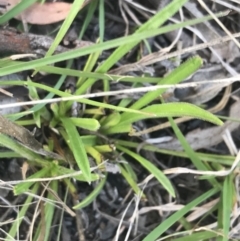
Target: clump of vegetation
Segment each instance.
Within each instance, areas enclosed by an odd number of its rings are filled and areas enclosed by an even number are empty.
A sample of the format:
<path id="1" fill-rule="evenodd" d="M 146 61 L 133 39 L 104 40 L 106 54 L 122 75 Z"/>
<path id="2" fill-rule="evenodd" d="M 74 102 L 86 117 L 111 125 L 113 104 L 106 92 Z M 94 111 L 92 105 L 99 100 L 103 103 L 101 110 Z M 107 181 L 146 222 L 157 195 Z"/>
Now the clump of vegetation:
<path id="1" fill-rule="evenodd" d="M 104 202 L 104 192 L 109 189 L 109 180 L 116 178 L 122 182 L 116 190 L 124 193 L 126 199 L 118 198 L 118 206 L 122 201 L 126 209 L 119 218 L 119 222 L 113 228 L 116 240 L 130 240 L 130 233 L 145 241 L 162 240 L 207 240 L 213 238 L 220 240 L 229 240 L 231 211 L 237 197 L 233 180 L 235 176 L 232 169 L 228 172 L 219 172 L 227 165 L 231 165 L 235 157 L 196 152 L 184 136 L 182 131 L 173 118 L 178 117 L 190 117 L 221 126 L 223 122 L 215 115 L 201 106 L 185 102 L 167 102 L 166 91 L 192 76 L 203 64 L 202 58 L 196 54 L 186 59 L 171 59 L 174 68 L 159 77 L 141 64 L 142 49 L 153 55 L 149 39 L 209 20 L 214 16 L 207 16 L 162 26 L 186 4 L 188 0 L 175 0 L 151 16 L 138 27 L 130 29 L 132 33 L 115 39 L 106 40 L 107 35 L 105 18 L 106 6 L 103 0 L 92 1 L 79 11 L 84 1 L 75 0 L 62 24 L 57 24 L 55 37 L 44 56 L 42 51 L 29 45 L 30 53 L 18 53 L 2 57 L 0 63 L 1 86 L 28 88 L 28 101 L 5 105 L 0 103 L 0 108 L 21 106 L 25 107 L 14 114 L 0 115 L 0 145 L 13 151 L 2 150 L 0 154 L 4 161 L 18 157 L 22 166 L 22 180 L 6 182 L 16 196 L 22 197 L 22 203 L 13 221 L 5 226 L 3 219 L 0 223 L 4 227 L 2 233 L 4 240 L 14 240 L 20 236 L 28 240 L 63 240 L 67 216 L 76 221 L 75 231 L 79 238 L 91 236 L 81 214 L 85 209 L 88 214 L 88 218 L 97 223 L 92 216 L 92 208 L 99 213 L 97 201 L 102 194 L 100 202 Z M 150 142 L 151 137 L 146 139 L 146 134 L 139 134 L 139 125 L 145 128 L 154 126 L 160 118 L 168 121 L 182 148 L 174 150 L 162 149 Z M 179 191 L 176 182 L 169 178 L 177 173 L 191 173 L 200 175 L 207 188 L 196 197 L 186 198 L 185 203 L 178 202 Z M 144 228 L 137 222 L 139 213 L 138 206 L 139 202 L 146 208 L 155 202 L 155 210 L 162 204 L 149 199 L 155 196 L 156 200 L 164 199 L 164 207 L 175 201 L 182 205 L 165 216 L 151 218 L 151 214 L 147 214 Z M 21 2 L 0 17 L 0 24 L 4 24 L 36 2 L 31 0 Z M 96 20 L 96 11 L 98 16 L 98 30 L 96 43 L 88 43 L 88 46 L 80 46 L 82 40 L 89 30 L 92 21 Z M 195 170 L 181 168 L 174 164 L 172 170 L 166 163 L 166 157 L 185 158 Z M 185 215 L 203 203 L 214 199 L 214 204 L 195 219 Z M 72 30 L 74 21 L 79 22 L 76 16 L 84 16 L 78 35 L 73 41 L 66 38 Z M 213 216 L 217 215 L 215 229 L 202 228 Z M 124 221 L 125 233 L 119 232 L 125 215 L 129 212 L 131 217 Z M 30 31 L 37 27 L 29 25 L 30 33 L 23 36 L 29 36 L 30 43 L 35 38 Z M 153 196 L 148 189 L 150 180 L 154 180 Z M 161 53 L 156 51 L 156 58 L 145 65 L 155 64 Z M 129 211 L 132 204 L 131 199 L 135 200 L 134 211 Z M 112 207 L 109 215 L 114 216 L 116 210 Z M 54 85 L 50 85 L 52 78 L 58 77 Z M 15 78 L 20 73 L 25 73 L 26 77 Z M 91 240 L 113 240 L 112 239 L 103 238 Z M 125 57 L 134 50 L 132 57 Z M 150 152 L 156 157 L 148 158 Z M 125 63 L 128 70 L 122 71 Z M 31 131 L 36 127 L 35 136 Z M 77 236 L 68 231 L 73 238 Z M 157 156 L 163 159 L 155 161 Z M 19 30 L 25 25 L 18 25 Z M 11 24 L 16 25 L 15 19 Z M 60 43 L 66 46 L 59 47 Z M 26 217 L 30 222 L 24 221 Z M 218 175 L 224 176 L 218 179 Z"/>

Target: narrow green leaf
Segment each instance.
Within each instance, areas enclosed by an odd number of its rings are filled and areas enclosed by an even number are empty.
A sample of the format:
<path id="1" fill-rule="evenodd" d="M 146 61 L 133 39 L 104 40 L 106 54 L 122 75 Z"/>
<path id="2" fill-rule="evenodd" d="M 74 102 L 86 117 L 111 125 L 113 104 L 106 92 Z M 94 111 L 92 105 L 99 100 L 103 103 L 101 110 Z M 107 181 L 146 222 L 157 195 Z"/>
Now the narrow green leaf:
<path id="1" fill-rule="evenodd" d="M 95 146 L 97 142 L 97 136 L 95 135 L 83 135 L 85 136 L 81 136 L 81 139 L 84 145 L 93 146 Z M 59 131 L 65 140 L 69 139 L 68 138 L 66 131 L 62 128 L 61 127 L 57 129 L 59 130 Z"/>
<path id="2" fill-rule="evenodd" d="M 164 175 L 162 171 L 161 171 L 155 166 L 150 162 L 144 158 L 137 154 L 124 147 L 117 145 L 117 149 L 118 149 L 129 155 L 136 160 L 145 168 L 152 174 L 153 174 L 156 179 L 161 183 L 164 188 L 168 191 L 171 196 L 175 197 L 175 192 L 168 178 Z"/>
<path id="3" fill-rule="evenodd" d="M 141 26 L 139 28 L 133 35 L 140 33 L 146 30 L 151 30 L 159 28 L 162 24 L 166 21 L 180 9 L 188 0 L 174 0 L 169 4 L 168 4 L 165 8 L 158 12 L 145 23 Z M 142 40 L 140 39 L 139 39 L 127 44 L 123 44 L 115 50 L 107 60 L 98 68 L 97 72 L 104 73 L 106 73 L 112 66 L 135 46 Z"/>
<path id="4" fill-rule="evenodd" d="M 124 123 L 122 124 L 120 124 L 113 126 L 110 127 L 105 129 L 102 129 L 101 132 L 105 134 L 113 134 L 124 133 L 128 133 L 132 131 L 133 131 L 132 126 L 131 124 L 127 123 L 126 124 Z"/>
<path id="5" fill-rule="evenodd" d="M 95 163 L 98 165 L 102 163 L 104 159 L 103 155 L 97 150 L 93 147 L 89 146 L 85 146 L 86 152 L 95 159 Z"/>
<path id="6" fill-rule="evenodd" d="M 104 40 L 105 24 L 105 13 L 104 4 L 104 0 L 99 0 L 99 32 L 100 42 L 103 42 Z"/>
<path id="7" fill-rule="evenodd" d="M 73 175 L 77 172 L 75 171 L 62 166 L 56 166 L 56 169 L 57 175 L 67 175 L 72 174 L 75 179 L 82 182 L 86 182 L 86 179 L 83 174 L 75 175 Z M 101 177 L 97 174 L 93 173 L 91 173 L 91 182 L 94 181 L 101 179 L 99 178 Z"/>
<path id="8" fill-rule="evenodd" d="M 32 200 L 34 197 L 35 196 L 27 195 L 27 199 L 25 200 L 24 205 L 22 205 L 21 209 L 18 213 L 17 217 L 16 218 L 17 221 L 12 224 L 11 228 L 8 233 L 9 236 L 4 240 L 6 241 L 10 241 L 14 240 L 12 238 L 13 236 L 14 238 L 19 231 L 19 228 L 22 222 L 27 215 L 27 211 L 28 209 L 32 204 Z M 31 193 L 33 194 L 37 194 L 39 189 L 40 183 L 35 183 L 32 189 L 31 188 Z"/>
<path id="9" fill-rule="evenodd" d="M 121 173 L 131 187 L 137 196 L 138 195 L 141 193 L 142 193 L 142 192 L 137 183 L 127 170 L 125 170 L 125 168 L 121 165 L 119 163 L 118 167 L 120 168 L 121 172 Z M 145 198 L 144 199 L 146 198 L 145 194 L 142 194 L 141 198 Z"/>
<path id="10" fill-rule="evenodd" d="M 44 241 L 48 241 L 51 229 L 54 216 L 54 213 L 55 207 L 54 203 L 49 202 L 45 202 L 47 203 L 44 206 L 44 210 L 43 212 L 44 216 L 42 216 L 42 218 L 41 222 L 43 222 L 45 223 L 41 226 L 45 227 L 45 229 L 44 236 L 41 232 L 42 228 L 40 228 L 40 231 L 39 236 L 43 236 L 44 237 Z M 59 182 L 55 180 L 50 183 L 49 188 L 54 191 L 53 192 L 58 193 L 58 186 Z M 49 190 L 47 197 L 49 199 L 55 201 L 55 197 L 56 198 L 53 193 L 50 191 Z"/>
<path id="11" fill-rule="evenodd" d="M 190 159 L 194 165 L 198 170 L 204 170 L 209 171 L 205 164 L 203 162 L 198 156 L 187 141 L 186 139 L 177 125 L 171 117 L 169 117 L 169 122 L 170 122 L 175 134 L 180 142 L 184 150 L 187 154 L 188 158 L 190 158 Z M 213 179 L 209 179 L 209 181 L 213 186 L 217 186 L 219 187 L 220 185 L 214 177 Z"/>
<path id="12" fill-rule="evenodd" d="M 219 190 L 218 188 L 214 188 L 206 192 L 191 202 L 186 205 L 181 209 L 166 219 L 145 237 L 142 241 L 151 241 L 156 240 L 165 232 L 175 223 L 179 221 L 178 220 L 186 214 L 193 208 L 195 207 L 202 202 L 206 200 L 210 197 L 217 193 Z"/>
<path id="13" fill-rule="evenodd" d="M 62 68 L 54 66 L 41 66 L 43 67 L 39 67 L 39 70 L 49 73 L 56 74 L 68 75 L 71 76 L 88 78 L 101 79 L 105 79 L 109 81 L 128 82 L 136 82 L 143 83 L 147 82 L 152 83 L 158 83 L 161 78 L 151 77 L 141 77 L 141 79 L 138 75 L 137 77 L 131 76 L 124 76 L 124 78 L 120 78 L 120 76 L 118 75 L 104 74 L 98 73 L 94 73 L 77 70 L 70 69 L 66 67 Z"/>
<path id="14" fill-rule="evenodd" d="M 64 82 L 66 78 L 66 75 L 62 75 L 58 80 L 54 87 L 53 87 L 54 89 L 59 90 L 62 85 Z M 47 104 L 42 103 L 44 104 L 38 104 L 29 109 L 29 111 L 30 111 L 34 112 L 39 110 L 43 108 Z M 44 99 L 52 99 L 54 96 L 54 94 L 52 93 L 48 93 L 47 96 L 46 95 Z M 65 67 L 69 68 L 72 64 L 73 60 L 69 60 L 68 62 L 67 60 L 67 66 Z M 22 116 L 24 116 L 23 114 Z M 20 118 L 19 116 L 18 118 Z"/>
<path id="15" fill-rule="evenodd" d="M 20 155 L 25 158 L 32 162 L 41 166 L 46 166 L 48 162 L 48 161 L 39 155 L 40 154 L 35 153 L 29 149 L 28 149 L 22 145 L 21 145 L 15 140 L 7 136 L 0 133 L 0 144 L 12 150 Z"/>
<path id="16" fill-rule="evenodd" d="M 17 63 L 17 61 L 12 60 L 10 56 L 9 57 L 1 58 L 0 61 L 0 66 L 1 68 L 4 67 L 13 65 Z M 14 79 L 19 79 L 18 75 L 17 74 L 15 75 L 11 75 L 11 78 Z"/>
<path id="17" fill-rule="evenodd" d="M 188 1 L 189 0 L 173 0 L 172 2 L 152 17 L 145 23 L 138 28 L 132 36 L 132 39 L 137 35 L 147 30 L 152 30 L 152 31 L 158 28 L 173 15 L 179 10 L 184 3 Z M 126 54 L 138 44 L 142 39 L 138 38 L 140 39 L 136 39 L 133 41 L 125 44 L 122 42 L 120 42 L 121 44 L 108 58 L 102 65 L 97 68 L 96 72 L 103 73 L 107 73 L 110 68 Z M 88 87 L 92 85 L 95 81 L 94 79 L 88 79 L 78 90 L 76 93 L 79 94 L 85 92 Z M 145 34 L 146 38 L 145 39 L 148 37 Z M 106 88 L 103 89 L 106 91 Z M 106 84 L 105 80 L 104 83 Z"/>
<path id="18" fill-rule="evenodd" d="M 140 110 L 146 113 L 150 113 L 155 114 L 155 117 L 147 116 L 143 114 L 134 114 L 126 113 L 123 115 L 121 120 L 119 124 L 120 125 L 132 123 L 143 119 L 151 118 L 168 117 L 189 116 L 204 120 L 218 125 L 222 125 L 223 123 L 220 119 L 211 113 L 201 108 L 189 103 L 168 103 L 164 104 L 158 104 L 149 106 Z"/>
<path id="19" fill-rule="evenodd" d="M 87 72 L 90 73 L 93 69 L 94 67 L 97 63 L 97 61 L 101 52 L 97 51 L 97 52 L 91 54 L 88 58 L 87 62 L 85 64 L 83 72 Z M 81 84 L 86 80 L 86 77 L 82 76 L 78 79 L 76 86 L 78 87 L 82 85 Z"/>
<path id="20" fill-rule="evenodd" d="M 0 17 L 0 25 L 5 23 L 11 19 L 12 18 L 18 15 L 26 9 L 36 2 L 38 1 L 36 0 L 29 0 L 25 1 L 22 1 L 16 5 L 10 10 L 4 14 L 4 15 Z M 6 2 L 7 4 L 7 1 Z"/>
<path id="21" fill-rule="evenodd" d="M 7 85 L 11 84 L 16 85 L 29 85 L 34 86 L 41 89 L 51 92 L 62 97 L 72 97 L 78 102 L 90 105 L 95 106 L 102 108 L 106 108 L 111 109 L 117 111 L 135 113 L 142 113 L 142 111 L 126 108 L 100 102 L 94 101 L 93 100 L 80 98 L 80 99 L 76 96 L 70 94 L 48 86 L 41 84 L 32 82 L 20 81 L 1 81 L 1 85 Z M 1 71 L 0 74 L 1 76 Z"/>
<path id="22" fill-rule="evenodd" d="M 116 125 L 120 122 L 121 116 L 119 112 L 115 112 L 109 115 L 102 121 L 101 122 L 101 129 L 105 129 Z"/>
<path id="23" fill-rule="evenodd" d="M 91 173 L 89 161 L 84 147 L 83 143 L 76 127 L 69 118 L 61 118 L 62 125 L 63 125 L 66 131 L 68 138 L 66 141 L 72 151 L 75 158 L 75 160 L 78 166 L 83 173 L 84 177 L 85 177 L 87 182 L 91 182 Z"/>
<path id="24" fill-rule="evenodd" d="M 223 234 L 222 241 L 228 241 L 229 239 L 230 226 L 233 203 L 233 193 L 232 191 L 234 187 L 233 186 L 233 182 L 232 177 L 233 176 L 229 175 L 225 178 L 223 186 L 222 198 L 224 200 L 222 201 L 223 207 L 221 208 L 223 208 L 222 212 L 223 212 L 222 220 L 223 228 Z"/>
<path id="25" fill-rule="evenodd" d="M 234 160 L 234 156 L 226 155 L 219 155 L 206 153 L 196 152 L 196 156 L 201 160 L 205 162 L 218 163 L 220 163 L 227 166 L 231 166 L 235 159 Z M 188 154 L 184 151 L 176 151 L 172 150 L 160 149 L 157 147 L 150 144 L 147 144 L 142 147 L 143 151 L 144 150 L 150 151 L 163 154 L 170 155 L 178 157 L 184 157 L 184 158 L 188 157 Z M 139 143 L 130 141 L 126 141 L 117 139 L 111 139 L 115 142 L 114 143 L 124 146 L 125 146 L 129 148 L 137 148 L 139 145 Z"/>
<path id="26" fill-rule="evenodd" d="M 82 201 L 78 204 L 73 207 L 73 209 L 79 209 L 83 208 L 87 206 L 94 201 L 100 192 L 103 188 L 105 184 L 107 177 L 106 175 L 105 179 L 104 177 L 100 182 L 88 196 Z"/>
<path id="27" fill-rule="evenodd" d="M 188 231 L 188 234 L 184 236 L 179 238 L 173 239 L 170 241 L 194 241 L 192 240 L 198 241 L 203 240 L 201 241 L 206 240 L 204 241 L 211 240 L 219 236 L 217 231 L 216 230 L 208 231 L 202 231 L 191 233 L 194 231 L 190 230 L 192 231 Z"/>
<path id="28" fill-rule="evenodd" d="M 20 183 L 15 186 L 13 190 L 14 194 L 15 195 L 19 195 L 27 191 L 29 191 L 29 188 L 35 183 L 37 182 L 34 181 L 32 182 L 26 182 Z M 28 180 L 38 178 L 47 177 L 51 168 L 50 167 L 47 167 L 43 168 L 26 179 Z"/>
<path id="29" fill-rule="evenodd" d="M 69 119 L 73 122 L 73 124 L 81 128 L 94 131 L 98 130 L 100 126 L 99 122 L 95 119 L 91 118 L 77 118 L 73 117 Z"/>
<path id="30" fill-rule="evenodd" d="M 97 142 L 97 136 L 95 135 L 85 135 L 81 137 L 82 140 L 84 145 L 93 146 L 95 146 Z"/>
<path id="31" fill-rule="evenodd" d="M 22 156 L 17 153 L 12 151 L 11 151 L 2 151 L 0 154 L 0 158 L 19 158 Z"/>
<path id="32" fill-rule="evenodd" d="M 83 39 L 82 38 L 88 26 L 92 19 L 94 13 L 97 7 L 98 3 L 98 1 L 94 0 L 96 1 L 91 1 L 88 6 L 88 10 L 86 16 L 84 17 L 84 21 L 82 25 L 81 30 L 79 37 L 79 39 Z"/>
<path id="33" fill-rule="evenodd" d="M 195 56 L 195 57 L 189 59 L 183 63 L 175 69 L 169 74 L 158 82 L 158 85 L 171 84 L 177 84 L 184 80 L 191 75 L 197 71 L 202 65 L 202 60 L 199 56 Z M 167 90 L 165 89 L 157 89 L 159 90 L 149 92 L 147 93 L 132 105 L 130 108 L 135 109 L 139 109 L 149 104 L 154 100 L 157 98 Z"/>
<path id="34" fill-rule="evenodd" d="M 159 29 L 152 30 L 148 30 L 145 32 L 139 33 L 125 37 L 123 37 L 105 42 L 93 45 L 89 47 L 85 47 L 78 50 L 75 49 L 70 51 L 36 60 L 31 61 L 26 64 L 25 62 L 16 63 L 16 64 L 12 66 L 8 66 L 1 69 L 0 76 L 2 76 L 18 72 L 35 68 L 58 62 L 75 58 L 87 55 L 97 51 L 102 51 L 116 47 L 122 44 L 130 43 L 139 40 L 144 39 L 175 30 L 181 27 L 188 26 L 202 22 L 213 18 L 211 16 L 207 16 L 202 18 L 190 20 L 182 23 L 170 25 L 163 27 Z M 81 90 L 76 94 L 80 94 L 84 92 L 87 87 L 92 86 L 88 83 L 81 88 Z M 217 15 L 215 16 L 221 16 L 221 14 Z"/>
<path id="35" fill-rule="evenodd" d="M 65 35 L 69 29 L 73 21 L 77 14 L 78 14 L 79 10 L 84 2 L 84 0 L 75 0 L 72 5 L 70 11 L 68 15 L 61 26 L 61 27 L 57 35 L 54 39 L 54 41 L 46 54 L 46 57 L 51 56 L 54 52 L 57 47 L 60 43 Z"/>
<path id="36" fill-rule="evenodd" d="M 138 178 L 137 174 L 134 170 L 130 163 L 126 163 L 128 162 L 122 164 L 125 169 L 133 179 L 137 184 L 138 182 Z M 126 161 L 125 158 L 124 160 Z"/>
<path id="37" fill-rule="evenodd" d="M 115 150 L 115 146 L 112 144 L 108 144 L 104 145 L 100 145 L 94 146 L 95 149 L 101 153 L 106 153 L 113 152 Z"/>

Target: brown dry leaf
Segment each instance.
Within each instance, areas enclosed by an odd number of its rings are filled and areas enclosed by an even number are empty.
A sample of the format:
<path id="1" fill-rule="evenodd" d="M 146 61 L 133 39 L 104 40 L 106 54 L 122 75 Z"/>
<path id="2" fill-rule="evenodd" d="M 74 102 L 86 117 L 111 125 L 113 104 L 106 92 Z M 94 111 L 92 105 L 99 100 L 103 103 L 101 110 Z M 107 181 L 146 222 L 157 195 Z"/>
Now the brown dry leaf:
<path id="1" fill-rule="evenodd" d="M 29 164 L 26 162 L 24 162 L 21 168 L 22 172 L 22 177 L 24 181 L 26 178 L 26 174 L 29 168 Z"/>
<path id="2" fill-rule="evenodd" d="M 37 3 L 33 4 L 33 5 L 21 13 L 21 15 L 14 17 L 17 19 L 22 20 L 28 23 L 42 25 L 49 24 L 64 20 L 67 16 L 71 8 L 72 4 L 63 2 L 53 2 L 51 3 L 43 3 L 45 4 Z M 6 6 L 5 7 L 7 11 L 8 11 L 20 2 L 20 0 L 0 0 L 0 5 Z"/>
<path id="3" fill-rule="evenodd" d="M 197 150 L 210 147 L 219 144 L 223 139 L 223 133 L 224 135 L 226 129 L 228 129 L 231 133 L 235 130 L 240 126 L 240 122 L 230 121 L 226 121 L 223 126 L 219 126 L 208 128 L 208 129 L 192 131 L 186 135 L 186 139 L 190 145 L 193 150 Z M 166 143 L 158 144 L 157 146 L 162 149 L 174 150 L 179 151 L 183 150 L 183 149 L 178 139 L 175 138 L 171 141 Z M 240 119 L 240 100 L 231 105 L 229 117 L 232 118 L 236 119 Z"/>

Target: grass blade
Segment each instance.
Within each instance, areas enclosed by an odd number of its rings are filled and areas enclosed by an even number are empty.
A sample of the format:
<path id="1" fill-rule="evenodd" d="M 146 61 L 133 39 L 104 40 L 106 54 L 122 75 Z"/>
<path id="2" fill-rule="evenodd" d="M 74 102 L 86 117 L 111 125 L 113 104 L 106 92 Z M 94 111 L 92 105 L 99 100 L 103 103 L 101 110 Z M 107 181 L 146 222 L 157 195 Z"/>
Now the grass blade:
<path id="1" fill-rule="evenodd" d="M 85 150 L 84 146 L 77 129 L 76 127 L 69 118 L 61 118 L 62 125 L 63 125 L 65 129 L 68 136 L 68 140 L 66 140 L 67 143 L 72 151 L 75 158 L 77 164 L 86 179 L 86 181 L 90 183 L 91 181 L 91 174 L 89 161 Z"/>
<path id="2" fill-rule="evenodd" d="M 73 207 L 73 209 L 79 209 L 83 208 L 87 206 L 95 200 L 98 195 L 101 191 L 105 184 L 107 176 L 106 174 L 106 177 L 101 180 L 100 182 L 88 196 L 82 201 L 78 204 Z"/>
<path id="3" fill-rule="evenodd" d="M 183 147 L 188 156 L 191 160 L 195 167 L 200 170 L 204 170 L 208 171 L 207 167 L 204 164 L 198 156 L 191 147 L 183 135 L 181 131 L 174 121 L 170 116 L 169 118 L 168 118 L 170 122 L 175 134 Z M 209 179 L 209 182 L 214 186 L 219 186 L 218 182 L 213 178 L 214 179 Z"/>
<path id="4" fill-rule="evenodd" d="M 155 114 L 155 117 L 151 116 L 147 116 L 143 114 L 137 114 L 125 113 L 120 122 L 119 125 L 132 123 L 140 120 L 149 118 L 166 117 L 174 117 L 185 116 L 189 116 L 208 121 L 217 125 L 222 125 L 223 123 L 220 119 L 211 113 L 203 109 L 192 104 L 186 103 L 168 103 L 164 104 L 158 104 L 149 106 L 140 110 L 146 113 L 150 113 Z"/>
<path id="5" fill-rule="evenodd" d="M 159 81 L 158 85 L 169 84 L 175 84 L 179 83 L 184 80 L 198 70 L 202 65 L 202 60 L 200 57 L 196 56 L 188 60 L 179 66 L 163 79 Z M 131 108 L 135 109 L 139 109 L 147 105 L 153 101 L 155 99 L 165 92 L 166 89 L 160 89 L 155 91 L 154 91 L 146 93 L 146 94 L 132 105 Z"/>
<path id="6" fill-rule="evenodd" d="M 9 229 L 8 235 L 11 237 L 15 237 L 23 220 L 23 218 L 27 216 L 26 214 L 29 207 L 32 203 L 32 198 L 33 200 L 34 196 L 28 195 L 26 200 L 25 201 L 24 205 L 22 205 L 22 207 L 16 218 L 19 221 L 13 222 L 13 224 L 10 230 Z M 35 183 L 31 191 L 32 194 L 37 194 L 37 193 L 39 189 L 40 183 Z M 4 240 L 8 241 L 12 241 L 14 239 L 10 238 L 7 238 Z"/>
<path id="7" fill-rule="evenodd" d="M 118 38 L 113 40 L 78 49 L 71 50 L 67 52 L 44 58 L 31 61 L 27 64 L 24 62 L 18 62 L 13 65 L 1 68 L 0 76 L 2 76 L 22 71 L 27 70 L 33 69 L 50 64 L 70 59 L 76 58 L 99 51 L 99 52 L 119 46 L 120 43 L 125 44 L 133 42 L 137 40 L 141 40 L 161 34 L 175 30 L 181 27 L 188 26 L 202 22 L 213 18 L 211 16 L 207 16 L 202 18 L 186 21 L 182 23 L 170 25 L 163 27 L 159 29 L 149 30 L 139 33 L 125 37 Z M 82 85 L 80 93 L 84 92 L 89 86 L 89 84 L 85 85 L 87 86 Z"/>
<path id="8" fill-rule="evenodd" d="M 225 178 L 224 182 L 223 187 L 222 197 L 223 201 L 222 200 L 223 208 L 222 212 L 223 216 L 222 216 L 223 234 L 222 241 L 228 241 L 229 239 L 230 223 L 232 210 L 233 204 L 233 187 L 234 189 L 233 183 L 233 179 L 231 175 L 229 175 Z"/>
<path id="9" fill-rule="evenodd" d="M 172 215 L 159 225 L 149 234 L 141 241 L 150 241 L 157 240 L 158 237 L 168 230 L 169 226 L 170 227 L 193 208 L 197 206 L 199 204 L 215 194 L 219 191 L 218 188 L 214 188 L 206 192 L 194 200 L 178 211 Z"/>
<path id="10" fill-rule="evenodd" d="M 129 155 L 136 160 L 152 174 L 154 175 L 154 176 L 162 185 L 169 193 L 171 196 L 175 197 L 175 192 L 168 178 L 155 166 L 150 162 L 144 158 L 133 152 L 124 147 L 117 145 L 117 149 L 118 149 Z"/>
<path id="11" fill-rule="evenodd" d="M 96 119 L 90 118 L 79 118 L 71 117 L 70 119 L 73 123 L 75 125 L 81 128 L 89 130 L 96 131 L 100 128 L 100 124 L 99 123 Z"/>
<path id="12" fill-rule="evenodd" d="M 174 0 L 162 10 L 160 11 L 152 17 L 137 30 L 134 34 L 143 32 L 146 30 L 153 29 L 151 30 L 156 29 L 158 28 L 173 15 L 189 0 Z M 107 60 L 99 67 L 97 71 L 101 73 L 104 73 L 108 71 L 115 63 L 127 53 L 142 40 L 140 39 L 139 39 L 127 44 L 123 44 L 115 50 Z"/>
<path id="13" fill-rule="evenodd" d="M 72 5 L 71 8 L 71 9 L 67 17 L 64 21 L 57 35 L 54 40 L 54 41 L 46 54 L 46 57 L 52 55 L 57 47 L 60 43 L 65 35 L 69 29 L 73 21 L 77 14 L 78 14 L 79 10 L 84 2 L 84 0 L 75 0 Z"/>

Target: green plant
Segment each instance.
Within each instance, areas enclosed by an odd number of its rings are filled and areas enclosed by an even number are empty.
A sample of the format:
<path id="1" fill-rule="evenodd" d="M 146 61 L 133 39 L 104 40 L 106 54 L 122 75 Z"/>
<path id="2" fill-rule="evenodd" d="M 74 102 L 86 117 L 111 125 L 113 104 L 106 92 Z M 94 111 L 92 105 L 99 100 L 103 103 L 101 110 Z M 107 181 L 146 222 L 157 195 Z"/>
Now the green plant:
<path id="1" fill-rule="evenodd" d="M 137 143 L 119 139 L 115 140 L 112 146 L 98 137 L 97 133 L 109 138 L 113 138 L 112 134 L 129 133 L 133 132 L 133 124 L 138 121 L 146 119 L 168 117 L 173 129 L 186 151 L 179 153 L 168 153 L 172 155 L 182 155 L 189 158 L 198 170 L 209 170 L 208 166 L 202 161 L 207 157 L 203 154 L 194 152 L 189 146 L 181 132 L 172 119 L 172 117 L 183 116 L 190 116 L 208 121 L 219 126 L 223 122 L 217 117 L 201 108 L 187 103 L 160 103 L 160 98 L 167 88 L 156 89 L 145 94 L 136 101 L 129 100 L 120 102 L 117 106 L 110 104 L 104 99 L 97 101 L 93 99 L 79 98 L 97 81 L 103 81 L 103 92 L 109 91 L 110 80 L 128 82 L 133 86 L 141 86 L 144 82 L 157 84 L 155 86 L 177 84 L 184 80 L 198 70 L 202 64 L 201 58 L 196 56 L 183 63 L 163 78 L 120 76 L 112 76 L 107 74 L 108 70 L 143 39 L 168 31 L 200 22 L 210 17 L 188 21 L 182 23 L 160 27 L 167 19 L 176 13 L 187 0 L 174 0 L 168 6 L 148 20 L 131 35 L 120 39 L 103 42 L 104 30 L 104 12 L 103 1 L 99 1 L 99 15 L 100 21 L 99 42 L 92 46 L 52 56 L 55 49 L 59 44 L 72 23 L 74 18 L 78 12 L 77 8 L 73 7 L 68 17 L 61 26 L 53 44 L 44 58 L 30 61 L 26 65 L 25 61 L 0 61 L 1 70 L 0 76 L 31 69 L 52 73 L 57 73 L 61 75 L 58 82 L 54 88 L 29 81 L 2 81 L 0 85 L 23 85 L 29 88 L 31 97 L 37 100 L 39 99 L 36 88 L 42 89 L 49 92 L 48 96 L 29 110 L 33 113 L 31 120 L 28 112 L 23 112 L 7 117 L 15 121 L 27 115 L 28 119 L 23 121 L 25 125 L 36 123 L 39 127 L 45 123 L 57 133 L 57 137 L 53 134 L 46 144 L 47 151 L 52 151 L 54 146 L 58 146 L 56 149 L 63 159 L 54 160 L 42 156 L 38 153 L 23 147 L 16 141 L 2 134 L 0 144 L 14 151 L 1 153 L 2 157 L 20 156 L 26 158 L 30 166 L 38 169 L 35 173 L 14 187 L 14 194 L 28 193 L 36 195 L 41 187 L 37 181 L 45 180 L 50 181 L 49 188 L 45 190 L 48 200 L 54 202 L 45 204 L 41 214 L 45 224 L 44 228 L 46 233 L 44 240 L 48 240 L 55 208 L 53 204 L 56 200 L 55 194 L 58 190 L 58 180 L 62 180 L 74 198 L 77 192 L 71 178 L 84 182 L 91 183 L 97 181 L 98 185 L 91 194 L 78 204 L 74 206 L 74 209 L 82 208 L 90 204 L 96 197 L 104 186 L 107 176 L 103 163 L 105 153 L 112 153 L 117 155 L 121 153 L 134 159 L 156 178 L 163 187 L 171 196 L 175 196 L 174 188 L 166 175 L 149 161 L 130 149 L 137 147 Z M 184 215 L 203 201 L 220 191 L 221 185 L 217 180 L 211 178 L 212 189 L 199 197 L 171 216 L 145 237 L 143 241 L 154 240 L 161 235 L 173 224 L 180 220 L 184 221 Z M 224 181 L 223 198 L 223 215 L 225 222 L 220 224 L 224 231 L 224 240 L 228 233 L 229 227 L 229 217 L 228 212 L 232 203 L 225 198 L 233 189 L 230 176 Z M 137 195 L 140 191 L 137 178 L 129 164 L 117 163 L 124 177 Z M 76 93 L 64 92 L 59 90 L 64 80 L 66 75 L 78 77 Z M 71 117 L 70 112 L 73 100 L 87 106 L 83 117 Z M 77 57 L 89 55 L 83 71 L 77 71 L 70 68 L 72 59 Z M 23 1 L 0 19 L 0 24 L 5 22 L 35 1 L 27 4 Z M 88 14 L 80 34 L 82 36 L 97 6 L 94 0 L 89 6 Z M 101 52 L 112 48 L 116 48 L 108 58 L 94 70 Z M 27 211 L 27 207 L 32 200 L 32 196 L 28 196 L 19 214 L 19 218 L 23 217 Z M 22 220 L 14 223 L 9 232 L 9 237 L 15 237 Z M 65 68 L 56 67 L 47 65 L 67 59 L 68 63 Z M 42 227 L 40 222 L 33 240 L 38 240 L 41 234 Z M 199 233 L 199 237 L 217 237 L 210 232 L 206 231 Z M 54 96 L 62 97 L 59 101 L 50 105 L 51 113 L 46 104 L 52 101 Z M 65 148 L 59 147 L 57 139 L 64 140 Z M 75 0 L 73 6 L 82 5 L 83 0 Z M 92 172 L 98 164 L 101 174 Z M 93 167 L 89 160 L 89 155 L 94 159 Z M 69 167 L 78 167 L 81 171 L 75 171 Z M 96 134 L 85 134 L 84 129 Z M 214 156 L 208 155 L 208 159 L 215 160 Z M 158 151 L 149 146 L 144 146 L 153 151 Z M 104 111 L 110 113 L 105 116 Z M 153 104 L 156 99 L 159 103 Z M 196 237 L 195 233 L 190 237 Z"/>

